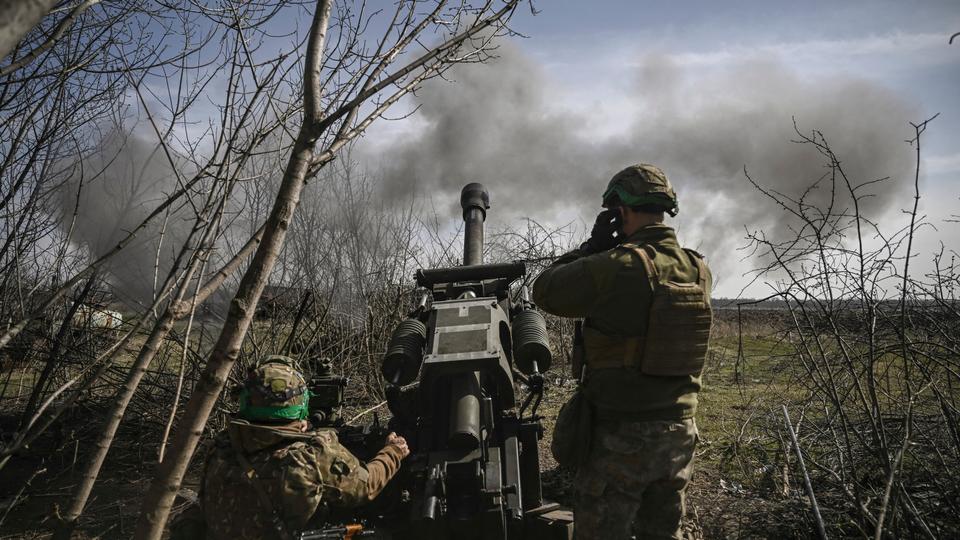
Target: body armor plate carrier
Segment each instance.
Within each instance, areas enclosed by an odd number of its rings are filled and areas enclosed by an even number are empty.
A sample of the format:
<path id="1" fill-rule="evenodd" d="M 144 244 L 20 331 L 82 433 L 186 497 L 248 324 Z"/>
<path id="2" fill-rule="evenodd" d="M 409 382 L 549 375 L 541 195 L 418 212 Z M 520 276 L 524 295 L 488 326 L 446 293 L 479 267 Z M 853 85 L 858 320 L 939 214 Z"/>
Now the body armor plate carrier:
<path id="1" fill-rule="evenodd" d="M 661 279 L 653 260 L 656 253 L 651 245 L 622 244 L 622 248 L 628 249 L 638 256 L 648 277 L 652 291 L 648 326 L 644 335 L 635 337 L 609 336 L 588 327 L 583 329 L 589 368 L 596 369 L 619 367 L 639 367 L 642 373 L 653 376 L 699 376 L 703 368 L 707 352 L 712 323 L 712 312 L 707 284 L 707 271 L 700 255 L 692 250 L 683 249 L 697 268 L 697 281 L 692 283 L 679 283 Z"/>

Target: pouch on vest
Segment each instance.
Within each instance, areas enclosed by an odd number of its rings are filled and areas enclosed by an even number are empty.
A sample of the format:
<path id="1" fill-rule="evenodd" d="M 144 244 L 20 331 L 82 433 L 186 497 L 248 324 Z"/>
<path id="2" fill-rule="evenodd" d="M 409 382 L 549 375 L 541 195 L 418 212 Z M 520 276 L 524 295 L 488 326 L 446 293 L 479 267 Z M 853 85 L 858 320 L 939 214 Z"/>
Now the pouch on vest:
<path id="1" fill-rule="evenodd" d="M 707 353 L 712 323 L 712 311 L 706 283 L 707 271 L 699 255 L 689 250 L 684 250 L 697 268 L 698 281 L 693 283 L 680 283 L 668 280 L 662 281 L 653 261 L 655 253 L 651 246 L 622 245 L 637 254 L 643 264 L 649 279 L 652 291 L 652 300 L 649 313 L 649 321 L 642 349 L 640 364 L 641 372 L 647 375 L 668 376 L 699 375 L 702 371 Z"/>
<path id="2" fill-rule="evenodd" d="M 592 406 L 582 390 L 578 388 L 574 395 L 561 408 L 557 417 L 551 445 L 551 451 L 558 464 L 564 467 L 575 469 L 584 464 L 589 456 L 593 421 L 593 413 Z"/>
<path id="3" fill-rule="evenodd" d="M 583 321 L 578 319 L 575 323 L 572 345 L 571 360 L 571 376 L 577 380 L 582 382 L 583 370 L 585 363 L 585 351 L 583 331 Z"/>

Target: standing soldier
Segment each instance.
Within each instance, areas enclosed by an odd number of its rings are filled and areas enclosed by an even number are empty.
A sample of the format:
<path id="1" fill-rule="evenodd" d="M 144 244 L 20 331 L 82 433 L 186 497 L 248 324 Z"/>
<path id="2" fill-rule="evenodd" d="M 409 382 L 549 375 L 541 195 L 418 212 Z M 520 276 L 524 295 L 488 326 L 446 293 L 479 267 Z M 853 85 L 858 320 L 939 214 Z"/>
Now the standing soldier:
<path id="1" fill-rule="evenodd" d="M 391 433 L 384 448 L 365 466 L 338 442 L 335 429 L 308 430 L 309 393 L 303 377 L 289 357 L 269 356 L 250 371 L 240 394 L 240 410 L 217 440 L 216 448 L 206 464 L 200 498 L 208 539 L 265 538 L 291 539 L 312 520 L 323 519 L 325 511 L 358 507 L 372 501 L 399 469 L 401 460 L 409 454 L 405 440 Z"/>
<path id="2" fill-rule="evenodd" d="M 682 538 L 680 524 L 684 511 L 684 492 L 692 472 L 694 450 L 698 436 L 694 418 L 712 320 L 710 304 L 711 274 L 699 253 L 680 247 L 674 229 L 664 224 L 664 214 L 677 215 L 676 194 L 660 168 L 640 163 L 620 171 L 611 179 L 603 196 L 603 208 L 586 243 L 561 257 L 540 275 L 534 285 L 534 299 L 540 308 L 559 316 L 585 318 L 582 330 L 583 366 L 579 371 L 583 395 L 592 411 L 589 449 L 577 470 L 575 508 L 577 539 L 628 539 L 633 531 L 639 538 Z M 554 434 L 570 440 L 571 433 Z"/>

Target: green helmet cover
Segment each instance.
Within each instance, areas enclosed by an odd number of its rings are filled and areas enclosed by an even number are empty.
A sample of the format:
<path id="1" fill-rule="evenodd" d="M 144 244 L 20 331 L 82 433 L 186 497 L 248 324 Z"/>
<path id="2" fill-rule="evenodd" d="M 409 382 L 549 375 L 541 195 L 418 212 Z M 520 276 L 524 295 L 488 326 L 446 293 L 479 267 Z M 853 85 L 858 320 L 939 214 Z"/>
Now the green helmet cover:
<path id="1" fill-rule="evenodd" d="M 676 216 L 678 212 L 678 203 L 676 195 L 669 181 L 663 171 L 657 167 L 649 164 L 637 164 L 628 167 L 617 173 L 610 181 L 602 197 L 604 207 L 609 207 L 614 201 L 614 196 L 623 205 L 630 207 L 645 205 L 654 205 L 660 207 L 672 216 Z"/>
<path id="2" fill-rule="evenodd" d="M 263 359 L 248 371 L 248 375 L 239 395 L 240 408 L 238 414 L 242 418 L 249 420 L 301 420 L 309 417 L 309 401 L 310 393 L 303 377 L 292 358 L 273 354 Z"/>

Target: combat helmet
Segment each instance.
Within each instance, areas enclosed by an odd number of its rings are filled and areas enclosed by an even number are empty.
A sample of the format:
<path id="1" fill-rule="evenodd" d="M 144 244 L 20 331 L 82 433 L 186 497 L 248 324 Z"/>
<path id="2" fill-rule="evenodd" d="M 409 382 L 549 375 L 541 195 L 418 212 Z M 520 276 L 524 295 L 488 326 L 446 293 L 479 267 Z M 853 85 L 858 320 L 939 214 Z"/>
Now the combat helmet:
<path id="1" fill-rule="evenodd" d="M 656 166 L 641 163 L 627 167 L 613 176 L 603 194 L 603 207 L 607 208 L 620 205 L 631 207 L 647 205 L 652 205 L 661 208 L 672 216 L 676 216 L 678 212 L 678 203 L 676 194 L 663 171 Z"/>
<path id="2" fill-rule="evenodd" d="M 309 414 L 309 401 L 310 393 L 303 376 L 292 358 L 279 355 L 271 355 L 260 360 L 248 370 L 247 377 L 239 393 L 240 408 L 238 414 L 242 418 L 255 421 L 289 421 L 306 419 Z"/>

